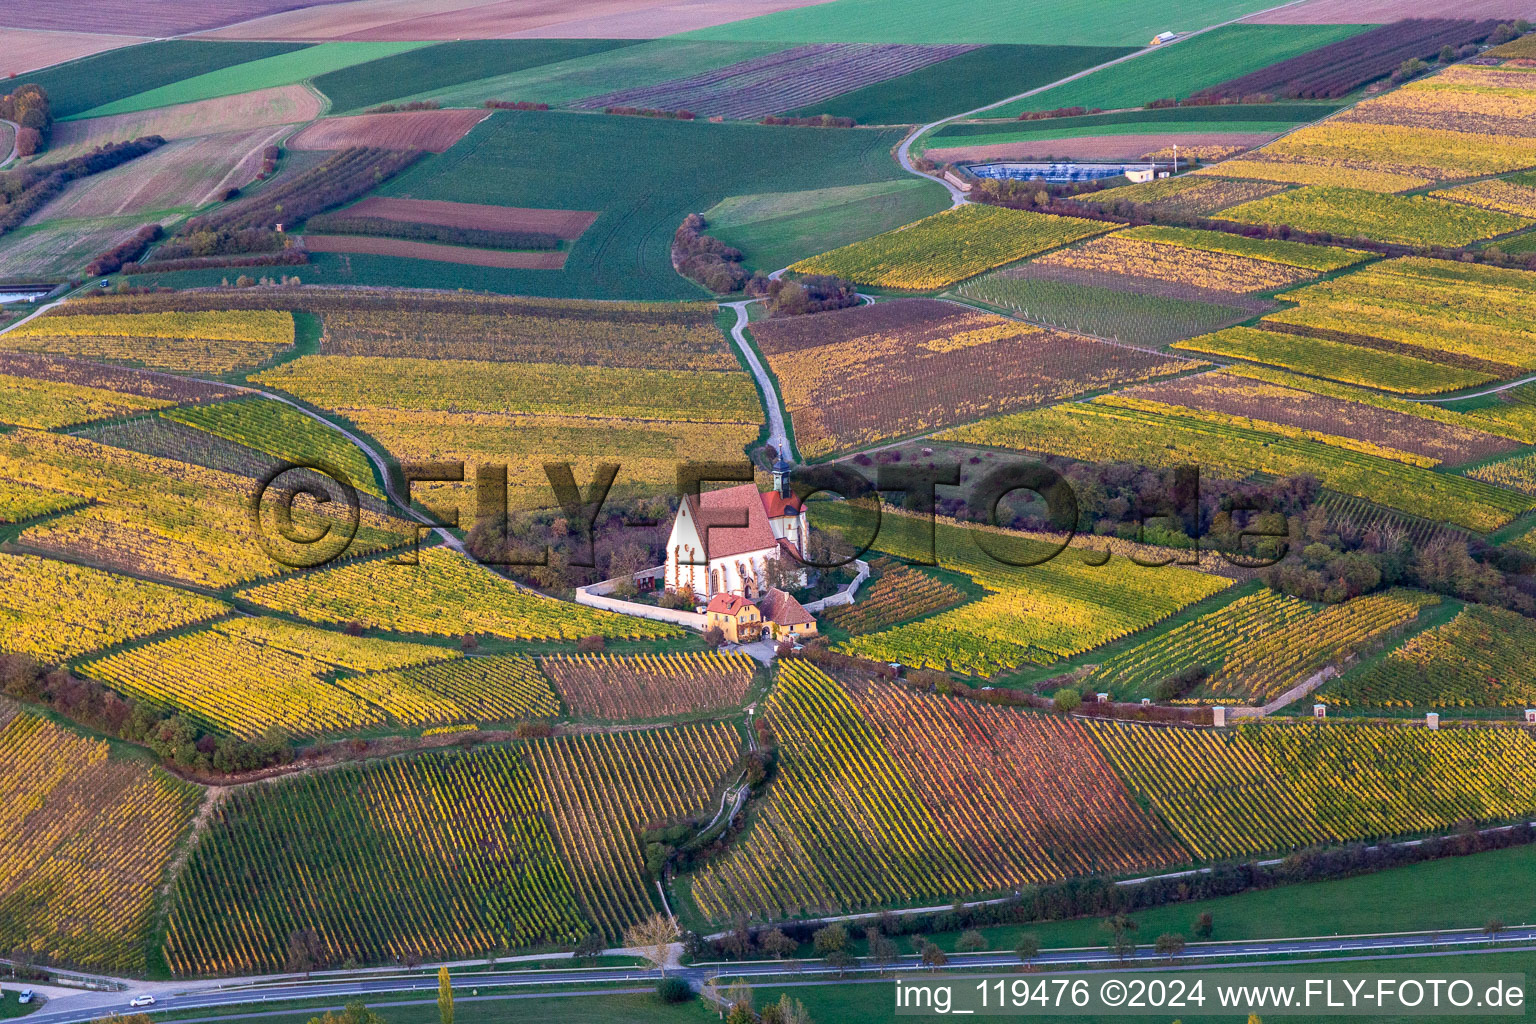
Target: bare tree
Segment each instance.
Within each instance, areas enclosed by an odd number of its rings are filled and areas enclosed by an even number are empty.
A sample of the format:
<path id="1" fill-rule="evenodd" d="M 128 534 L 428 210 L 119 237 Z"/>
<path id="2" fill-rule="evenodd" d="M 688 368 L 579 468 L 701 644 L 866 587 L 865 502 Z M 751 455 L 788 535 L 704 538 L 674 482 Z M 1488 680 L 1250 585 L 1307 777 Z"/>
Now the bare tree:
<path id="1" fill-rule="evenodd" d="M 658 913 L 631 926 L 625 931 L 625 943 L 662 972 L 663 979 L 670 956 L 670 945 L 678 940 L 679 934 L 675 921 L 666 914 Z"/>

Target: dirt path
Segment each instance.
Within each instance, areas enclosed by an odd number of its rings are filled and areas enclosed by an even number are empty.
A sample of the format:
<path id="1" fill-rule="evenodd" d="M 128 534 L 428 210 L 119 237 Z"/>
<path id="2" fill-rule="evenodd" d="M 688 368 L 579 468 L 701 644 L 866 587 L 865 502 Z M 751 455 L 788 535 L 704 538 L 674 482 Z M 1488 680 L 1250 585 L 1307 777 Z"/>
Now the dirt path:
<path id="1" fill-rule="evenodd" d="M 12 143 L 9 153 L 4 159 L 0 159 L 0 167 L 3 167 L 17 158 L 20 126 L 16 123 L 8 120 L 0 119 L 0 123 L 7 125 L 11 128 Z"/>

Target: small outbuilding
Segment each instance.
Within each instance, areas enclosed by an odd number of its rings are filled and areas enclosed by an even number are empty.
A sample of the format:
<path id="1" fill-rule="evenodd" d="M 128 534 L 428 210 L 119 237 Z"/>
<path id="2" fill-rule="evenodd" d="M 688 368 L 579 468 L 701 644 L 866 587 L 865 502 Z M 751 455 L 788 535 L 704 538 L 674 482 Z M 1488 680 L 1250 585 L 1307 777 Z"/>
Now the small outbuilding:
<path id="1" fill-rule="evenodd" d="M 758 604 L 764 626 L 768 629 L 775 640 L 787 640 L 795 641 L 817 633 L 816 619 L 790 594 L 780 588 L 769 588 Z"/>

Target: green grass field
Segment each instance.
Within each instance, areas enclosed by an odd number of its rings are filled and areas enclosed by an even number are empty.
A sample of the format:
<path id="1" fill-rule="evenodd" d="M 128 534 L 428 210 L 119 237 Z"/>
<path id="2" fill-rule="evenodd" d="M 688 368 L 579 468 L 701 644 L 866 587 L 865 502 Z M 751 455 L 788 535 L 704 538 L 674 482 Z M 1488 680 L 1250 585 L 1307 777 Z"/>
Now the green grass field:
<path id="1" fill-rule="evenodd" d="M 1015 278 L 995 273 L 962 285 L 959 292 L 967 297 L 1016 312 L 1035 322 L 1141 345 L 1160 346 L 1249 318 L 1252 314 L 1240 308 L 1201 301 L 1144 294 L 1072 282 L 1043 279 Z"/>
<path id="2" fill-rule="evenodd" d="M 789 112 L 796 117 L 824 113 L 853 118 L 861 124 L 925 123 L 983 106 L 987 103 L 1037 87 L 1132 51 L 1121 47 L 997 45 L 984 47 L 890 80 L 859 89 Z"/>
<path id="3" fill-rule="evenodd" d="M 953 137 L 925 136 L 920 146 L 914 148 L 923 150 L 961 146 L 977 147 L 985 145 L 1110 136 L 1157 135 L 1168 133 L 1249 133 L 1280 134 L 1296 126 L 1296 121 L 1180 121 L 1141 123 L 1129 122 L 1111 122 L 1101 125 L 1070 127 L 1042 127 L 1046 122 L 1017 122 L 1028 127 L 1009 128 L 1001 125 L 1002 131 Z"/>
<path id="4" fill-rule="evenodd" d="M 1152 36 L 1170 28 L 1188 32 L 1249 14 L 1273 5 L 1267 0 L 1182 0 L 1173 7 L 1149 5 L 1133 0 L 1089 0 L 1068 4 L 1039 0 L 835 0 L 829 3 L 793 9 L 680 34 L 682 38 L 733 40 L 774 39 L 789 43 L 834 42 L 881 42 L 914 44 L 1001 43 L 1144 46 Z"/>
<path id="5" fill-rule="evenodd" d="M 546 102 L 556 107 L 619 89 L 646 86 L 707 71 L 784 49 L 788 44 L 755 40 L 738 42 L 705 42 L 662 38 L 528 69 L 504 73 L 445 89 L 428 89 L 407 98 L 416 99 L 433 98 L 447 106 L 478 106 L 488 99 Z"/>
<path id="6" fill-rule="evenodd" d="M 428 46 L 345 67 L 316 77 L 313 84 L 331 100 L 333 114 L 357 110 L 409 95 L 444 89 L 633 45 L 633 41 L 592 39 L 566 40 L 528 39 L 459 40 Z"/>
<path id="7" fill-rule="evenodd" d="M 1076 106 L 1109 110 L 1140 105 L 1161 98 L 1183 98 L 1192 93 L 1363 31 L 1368 25 L 1231 25 L 1138 57 L 989 112 L 989 116 L 1010 117 L 1020 113 Z"/>
<path id="8" fill-rule="evenodd" d="M 901 180 L 783 193 L 771 193 L 731 197 L 704 211 L 708 233 L 743 251 L 747 267 L 769 272 L 818 253 L 887 231 L 948 208 L 949 194 L 935 184 L 908 177 Z"/>
<path id="9" fill-rule="evenodd" d="M 956 122 L 944 126 L 926 139 L 936 141 L 992 134 L 1005 130 L 1050 131 L 1084 128 L 1101 129 L 1104 134 L 1112 133 L 1117 125 L 1164 125 L 1169 130 L 1198 128 L 1203 131 L 1222 131 L 1224 122 L 1283 122 L 1293 124 L 1313 121 L 1338 110 L 1337 103 L 1228 104 L 1204 106 L 1119 110 L 1093 115 L 1072 116 L 1026 121 L 988 119 Z"/>
<path id="10" fill-rule="evenodd" d="M 380 257 L 343 261 L 373 273 L 394 265 L 377 283 L 435 284 L 449 278 L 457 286 L 544 295 L 615 298 L 697 298 L 701 291 L 673 271 L 670 260 L 671 237 L 687 213 L 704 211 L 728 196 L 899 180 L 904 177 L 887 153 L 900 137 L 897 131 L 821 129 L 670 121 L 605 115 L 550 112 L 501 112 L 482 123 L 448 153 L 429 157 L 383 187 L 385 195 L 503 205 L 601 211 L 601 216 L 573 246 L 564 271 L 491 271 L 471 274 L 472 268 Z M 300 272 L 306 283 L 314 277 L 305 267 Z"/>
<path id="11" fill-rule="evenodd" d="M 783 992 L 804 1003 L 812 1018 L 819 1023 L 857 1021 L 861 1024 L 894 1024 L 920 1018 L 895 1013 L 893 981 L 858 978 L 835 984 L 800 982 L 784 985 L 762 984 L 753 991 L 758 1008 L 777 1001 Z M 1436 956 L 1399 960 L 1294 966 L 1278 965 L 1251 969 L 1269 973 L 1323 977 L 1342 974 L 1390 974 L 1429 977 L 1476 972 L 1523 974 L 1527 975 L 1527 1003 L 1536 989 L 1536 954 L 1527 951 L 1474 956 Z M 1168 1024 L 1171 1019 L 1208 1020 L 1241 1024 L 1247 1018 L 1243 1013 L 1218 1011 L 1208 1002 L 1202 1015 L 1186 1011 L 1169 1011 L 1148 1015 L 1124 1014 L 1105 1015 L 1076 1013 L 1068 1015 L 1041 1012 L 1037 1005 L 1025 1015 L 1008 1018 L 978 1018 L 1072 1022 L 1076 1024 Z M 1366 1016 L 1263 1016 L 1266 1021 L 1304 1021 L 1308 1024 L 1344 1024 L 1368 1019 L 1374 1024 L 1434 1024 L 1438 1022 L 1467 1022 L 1476 1018 L 1467 1016 L 1378 1015 Z M 699 1020 L 699 1011 L 685 1008 L 670 1020 Z M 1053 993 L 1055 980 L 1071 975 L 1047 974 Z M 1090 985 L 1101 979 L 1088 975 Z M 623 1020 L 646 1020 L 646 1018 L 619 1018 Z M 1005 972 L 991 971 L 992 978 Z"/>
<path id="12" fill-rule="evenodd" d="M 157 41 L 104 52 L 26 75 L 24 80 L 41 84 L 48 92 L 54 117 L 62 119 L 127 97 L 220 69 L 306 49 L 307 43 L 223 42 L 178 39 Z"/>
<path id="13" fill-rule="evenodd" d="M 36 1000 L 26 1005 L 21 1005 L 18 1001 L 21 988 L 26 986 L 25 982 L 8 982 L 9 987 L 0 994 L 0 1020 L 5 1020 L 23 1017 L 37 1010 L 41 1003 Z"/>
<path id="14" fill-rule="evenodd" d="M 335 42 L 319 44 L 188 77 L 124 97 L 83 112 L 80 117 L 94 117 L 133 112 L 296 83 L 343 68 L 427 45 L 420 42 Z"/>

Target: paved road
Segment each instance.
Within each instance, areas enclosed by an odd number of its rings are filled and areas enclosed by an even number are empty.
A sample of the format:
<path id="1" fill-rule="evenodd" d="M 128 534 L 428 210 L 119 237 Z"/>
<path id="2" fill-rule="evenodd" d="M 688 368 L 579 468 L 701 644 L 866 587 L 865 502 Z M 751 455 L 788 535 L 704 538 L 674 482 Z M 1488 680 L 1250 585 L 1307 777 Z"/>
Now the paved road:
<path id="1" fill-rule="evenodd" d="M 0 123 L 9 125 L 12 130 L 12 144 L 9 153 L 4 159 L 0 159 L 0 168 L 8 164 L 18 156 L 18 142 L 20 127 L 17 123 L 8 120 L 0 119 Z"/>
<path id="2" fill-rule="evenodd" d="M 1126 965 L 1137 968 L 1164 967 L 1177 960 L 1225 960 L 1238 962 L 1281 954 L 1314 955 L 1341 953 L 1384 957 L 1409 952 L 1474 952 L 1470 947 L 1491 941 L 1482 931 L 1451 932 L 1193 944 L 1175 959 L 1155 953 L 1148 947 L 1139 948 Z M 276 983 L 258 987 L 212 989 L 159 996 L 155 1011 L 199 1009 L 284 1000 L 332 998 L 340 1002 L 399 993 L 436 992 L 436 975 L 426 972 L 420 976 L 339 981 Z M 586 985 L 595 983 L 652 982 L 661 976 L 658 971 L 629 968 L 578 968 L 532 972 L 480 972 L 456 977 L 456 988 L 462 998 L 474 998 L 464 990 L 478 987 Z M 715 974 L 749 977 L 792 973 L 807 978 L 825 974 L 872 974 L 882 971 L 908 972 L 927 969 L 910 954 L 888 965 L 864 965 L 840 972 L 817 961 L 772 961 L 697 965 L 668 972 L 698 985 Z M 90 994 L 56 1000 L 28 1018 L 28 1024 L 77 1024 L 126 1011 L 131 992 L 108 995 Z M 1122 962 L 1106 949 L 1050 950 L 1033 959 L 1037 965 L 1074 964 L 1117 966 Z M 973 954 L 949 954 L 951 968 L 998 968 L 1018 966 L 1018 958 L 1011 952 L 988 952 Z M 1536 951 L 1536 926 L 1509 929 L 1498 937 L 1496 950 Z M 1272 965 L 1275 961 L 1256 961 L 1255 966 Z"/>
<path id="3" fill-rule="evenodd" d="M 748 307 L 753 300 L 740 300 L 720 304 L 735 311 L 736 320 L 731 329 L 731 336 L 742 354 L 762 391 L 769 430 L 768 442 L 782 457 L 789 458 L 791 451 L 778 393 L 773 380 L 744 334 L 748 321 Z"/>
<path id="4" fill-rule="evenodd" d="M 1400 396 L 1406 401 L 1432 404 L 1457 402 L 1486 396 L 1506 391 L 1529 383 L 1536 382 L 1536 376 L 1528 376 L 1480 391 L 1468 394 L 1458 394 L 1447 397 L 1433 397 L 1429 398 Z"/>

